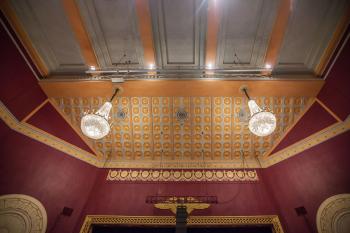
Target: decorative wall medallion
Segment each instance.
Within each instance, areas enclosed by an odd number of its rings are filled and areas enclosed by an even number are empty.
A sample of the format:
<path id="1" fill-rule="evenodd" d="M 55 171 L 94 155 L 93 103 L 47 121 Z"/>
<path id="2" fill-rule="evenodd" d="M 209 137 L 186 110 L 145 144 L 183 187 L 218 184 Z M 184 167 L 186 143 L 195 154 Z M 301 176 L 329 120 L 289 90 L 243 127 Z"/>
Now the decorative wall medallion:
<path id="1" fill-rule="evenodd" d="M 0 196 L 0 232 L 21 233 L 45 233 L 47 224 L 47 215 L 45 209 L 41 203 L 36 199 L 32 197 L 26 195 L 16 194 L 6 195 Z"/>
<path id="2" fill-rule="evenodd" d="M 188 225 L 207 226 L 229 225 L 232 226 L 263 225 L 267 225 L 272 226 L 272 231 L 275 233 L 284 233 L 279 218 L 275 215 L 263 215 L 261 216 L 190 216 L 188 219 Z M 109 225 L 152 225 L 156 226 L 165 225 L 172 226 L 170 225 L 175 225 L 175 216 L 130 216 L 96 215 L 87 215 L 80 231 L 80 233 L 89 233 L 92 225 L 108 224 Z"/>
<path id="3" fill-rule="evenodd" d="M 317 227 L 319 233 L 346 233 L 350 232 L 350 194 L 340 194 L 331 197 L 325 200 L 320 206 L 318 210 L 316 219 Z"/>
<path id="4" fill-rule="evenodd" d="M 106 180 L 113 181 L 131 181 L 148 182 L 152 181 L 171 182 L 204 182 L 208 181 L 213 182 L 256 182 L 259 180 L 258 175 L 256 170 L 132 170 L 109 170 Z"/>

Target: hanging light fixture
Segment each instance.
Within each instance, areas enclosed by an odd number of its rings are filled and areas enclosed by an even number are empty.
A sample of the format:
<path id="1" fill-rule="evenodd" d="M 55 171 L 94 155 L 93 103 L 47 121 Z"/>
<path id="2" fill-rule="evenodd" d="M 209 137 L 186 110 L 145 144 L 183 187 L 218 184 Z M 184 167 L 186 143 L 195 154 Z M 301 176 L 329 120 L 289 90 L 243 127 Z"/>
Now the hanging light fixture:
<path id="1" fill-rule="evenodd" d="M 251 99 L 247 92 L 247 87 L 240 88 L 244 93 L 248 99 L 248 105 L 250 112 L 251 117 L 250 118 L 248 125 L 250 131 L 254 134 L 258 136 L 267 136 L 271 134 L 275 130 L 276 126 L 276 119 L 275 115 L 271 112 L 266 110 L 267 109 L 261 109 L 255 101 Z"/>
<path id="2" fill-rule="evenodd" d="M 114 93 L 110 99 L 111 100 L 106 102 L 94 113 L 87 114 L 82 117 L 81 122 L 81 129 L 84 135 L 88 137 L 96 140 L 100 139 L 104 137 L 110 132 L 109 115 L 112 107 L 112 103 L 111 103 L 113 99 L 119 91 L 121 89 L 117 88 Z"/>

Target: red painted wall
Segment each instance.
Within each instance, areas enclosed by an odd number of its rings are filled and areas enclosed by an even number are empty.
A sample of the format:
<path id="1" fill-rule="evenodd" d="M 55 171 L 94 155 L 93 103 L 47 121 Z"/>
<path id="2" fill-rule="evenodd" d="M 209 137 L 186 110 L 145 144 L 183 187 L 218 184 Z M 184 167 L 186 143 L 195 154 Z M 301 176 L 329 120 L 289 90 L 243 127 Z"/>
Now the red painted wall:
<path id="1" fill-rule="evenodd" d="M 0 25 L 0 67 L 1 72 L 0 99 L 17 119 L 21 120 L 46 99 L 46 96 L 38 84 L 34 74 L 26 62 L 6 30 L 4 27 Z M 0 11 L 0 18 L 6 25 L 6 21 Z M 23 49 L 21 53 L 26 53 Z M 12 31 L 9 27 L 8 31 Z"/>
<path id="2" fill-rule="evenodd" d="M 147 195 L 187 195 L 191 196 L 210 195 L 218 196 L 219 204 L 213 205 L 208 210 L 194 211 L 192 215 L 261 215 L 276 214 L 276 208 L 268 192 L 265 188 L 263 180 L 256 183 L 248 183 L 244 184 L 240 183 L 224 183 L 226 184 L 214 183 L 124 183 L 113 181 L 106 181 L 107 169 L 101 169 L 91 194 L 87 202 L 86 208 L 82 214 L 82 218 L 77 225 L 75 232 L 79 232 L 84 216 L 88 214 L 133 215 L 171 215 L 170 211 L 156 209 L 152 205 L 144 203 Z"/>
<path id="3" fill-rule="evenodd" d="M 93 154 L 94 153 L 88 146 L 80 137 L 71 127 L 49 102 L 48 102 L 26 122 L 49 133 L 74 145 L 80 148 Z"/>
<path id="4" fill-rule="evenodd" d="M 350 158 L 349 154 L 350 148 L 350 131 L 347 132 L 317 146 L 307 150 L 289 159 L 275 165 L 269 168 L 263 172 L 263 177 L 271 193 L 272 193 L 282 217 L 287 233 L 311 233 L 308 228 L 303 218 L 296 215 L 294 208 L 304 206 L 308 212 L 308 218 L 313 228 L 313 232 L 317 232 L 315 222 L 318 208 L 323 201 L 330 196 L 342 193 L 350 193 L 350 171 L 349 173 Z"/>
<path id="5" fill-rule="evenodd" d="M 318 98 L 324 103 L 343 120 L 350 114 L 350 109 L 349 105 L 350 101 L 350 90 L 349 92 L 350 82 L 349 68 L 350 66 L 350 43 L 349 38 L 350 30 L 350 26 L 349 26 L 342 41 L 346 42 L 333 66 L 332 66 L 328 75 L 326 78 L 326 84 L 319 93 Z M 347 42 L 345 41 L 347 38 Z"/>
<path id="6" fill-rule="evenodd" d="M 10 129 L 0 119 L 0 137 L 1 141 L 0 150 L 0 195 L 9 194 L 24 194 L 32 196 L 39 200 L 45 206 L 48 216 L 48 233 L 66 233 L 72 232 L 93 185 L 97 172 L 96 168 L 41 143 L 20 134 Z M 62 217 L 57 223 L 55 230 L 51 232 L 49 231 L 53 226 L 56 218 L 65 206 L 75 209 L 71 217 Z"/>
<path id="7" fill-rule="evenodd" d="M 271 155 L 309 136 L 337 122 L 335 118 L 326 111 L 319 103 L 315 102 L 297 123 L 293 128 L 284 138 L 273 151 Z"/>

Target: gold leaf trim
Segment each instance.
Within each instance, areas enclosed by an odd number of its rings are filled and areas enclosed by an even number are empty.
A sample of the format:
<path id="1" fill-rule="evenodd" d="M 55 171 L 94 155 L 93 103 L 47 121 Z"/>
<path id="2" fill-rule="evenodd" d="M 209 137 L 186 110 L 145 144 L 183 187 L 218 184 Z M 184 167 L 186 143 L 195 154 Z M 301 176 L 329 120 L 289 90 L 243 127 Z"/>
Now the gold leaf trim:
<path id="1" fill-rule="evenodd" d="M 317 145 L 334 137 L 349 130 L 350 128 L 350 119 L 349 117 L 343 122 L 339 122 L 332 125 L 306 138 L 286 148 L 279 151 L 263 160 L 262 161 L 262 167 L 265 168 L 269 167 L 280 162 L 300 153 L 308 149 Z"/>
<path id="2" fill-rule="evenodd" d="M 174 182 L 201 182 L 205 181 L 218 182 L 238 182 L 257 181 L 259 180 L 258 175 L 256 170 L 112 170 L 110 169 L 107 175 L 106 180 L 111 181 L 134 181 L 147 182 L 151 181 Z"/>
<path id="3" fill-rule="evenodd" d="M 9 111 L 4 104 L 0 100 L 0 118 L 13 130 L 24 135 L 29 137 L 42 143 L 56 149 L 73 157 L 81 160 L 91 165 L 98 166 L 99 162 L 96 157 L 96 156 L 80 148 L 65 141 L 50 134 L 27 123 L 23 122 L 19 122 Z"/>
<path id="4" fill-rule="evenodd" d="M 229 225 L 241 226 L 252 225 L 269 225 L 273 227 L 273 232 L 278 233 L 284 233 L 281 223 L 277 215 L 262 215 L 260 216 L 190 216 L 188 219 L 188 225 L 204 226 Z M 101 224 L 118 225 L 122 224 L 125 225 L 153 225 L 157 226 L 164 225 L 169 225 L 167 226 L 175 225 L 176 221 L 174 216 L 129 216 L 107 215 L 87 215 L 81 228 L 80 233 L 89 233 L 92 225 L 103 225 Z"/>

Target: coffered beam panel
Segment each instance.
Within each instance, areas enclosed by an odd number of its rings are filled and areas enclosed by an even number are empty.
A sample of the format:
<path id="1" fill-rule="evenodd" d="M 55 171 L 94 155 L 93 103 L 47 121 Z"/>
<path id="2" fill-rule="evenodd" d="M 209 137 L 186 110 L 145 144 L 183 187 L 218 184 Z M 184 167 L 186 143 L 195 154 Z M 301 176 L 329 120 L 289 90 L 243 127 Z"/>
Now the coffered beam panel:
<path id="1" fill-rule="evenodd" d="M 234 1 L 228 0 L 215 1 L 222 17 L 218 37 L 217 67 L 230 69 L 235 68 L 259 68 L 263 67 L 264 59 L 274 21 L 278 6 L 277 1 L 271 0 L 252 0 L 248 1 L 244 0 L 238 0 Z"/>
<path id="2" fill-rule="evenodd" d="M 128 1 L 122 0 L 105 1 L 83 0 L 77 0 L 81 15 L 91 40 L 93 48 L 100 64 L 101 68 L 124 67 L 142 68 L 144 64 L 144 53 L 141 40 L 145 39 L 149 44 L 149 32 L 139 31 L 137 24 L 139 23 L 136 12 L 136 2 L 132 0 Z M 150 56 L 148 50 L 144 52 L 147 57 Z M 138 26 L 143 28 L 143 24 Z M 144 24 L 148 22 L 143 22 Z"/>
<path id="3" fill-rule="evenodd" d="M 258 80 L 242 81 L 192 80 L 188 81 L 174 80 L 145 80 L 141 81 L 127 81 L 121 85 L 124 90 L 121 96 L 243 96 L 239 89 L 243 85 L 247 86 L 252 97 L 257 96 L 303 96 L 312 97 L 316 96 L 324 84 L 324 80 L 292 80 L 288 81 L 284 80 Z M 41 81 L 40 85 L 49 97 L 87 97 L 92 96 L 111 97 L 114 88 L 118 86 L 109 81 Z"/>
<path id="4" fill-rule="evenodd" d="M 11 4 L 15 12 L 33 44 L 49 71 L 50 75 L 54 74 L 80 73 L 86 70 L 85 61 L 75 37 L 63 7 L 62 0 L 56 0 L 49 1 L 41 0 L 12 0 Z"/>
<path id="5" fill-rule="evenodd" d="M 279 53 L 288 24 L 288 20 L 290 16 L 290 13 L 292 9 L 291 4 L 292 4 L 292 0 L 281 0 L 280 3 L 277 15 L 270 38 L 265 58 L 264 65 L 268 64 L 274 67 L 277 61 Z"/>
<path id="6" fill-rule="evenodd" d="M 218 4 L 216 0 L 209 0 L 208 5 L 207 27 L 206 46 L 205 65 L 208 67 L 216 65 L 217 45 L 217 37 L 219 29 L 220 18 L 219 13 L 219 9 Z"/>
<path id="7" fill-rule="evenodd" d="M 140 37 L 142 43 L 144 56 L 144 62 L 146 66 L 151 66 L 149 65 L 155 66 L 155 55 L 153 41 L 153 35 L 151 18 L 149 5 L 149 1 L 147 0 L 136 0 L 135 3 L 136 8 L 136 12 L 138 19 L 138 25 Z"/>
<path id="8" fill-rule="evenodd" d="M 46 77 L 49 73 L 48 69 L 44 63 L 38 52 L 34 46 L 27 33 L 24 29 L 23 26 L 16 15 L 13 8 L 10 3 L 9 0 L 5 0 L 0 2 L 0 6 L 1 10 L 4 14 L 19 38 L 28 53 L 42 76 Z"/>
<path id="9" fill-rule="evenodd" d="M 81 52 L 84 58 L 86 65 L 98 67 L 98 62 L 91 44 L 86 30 L 83 24 L 78 7 L 75 2 L 74 0 L 62 0 L 62 2 L 64 9 L 69 21 L 76 38 L 79 44 Z"/>
<path id="10" fill-rule="evenodd" d="M 155 46 L 157 53 L 157 63 L 161 65 L 163 68 L 176 67 L 181 67 L 186 68 L 203 66 L 204 60 L 205 33 L 206 13 L 207 15 L 206 6 L 207 2 L 202 0 L 179 0 L 175 1 L 171 0 L 153 0 L 151 3 L 151 9 L 155 39 Z"/>
<path id="11" fill-rule="evenodd" d="M 284 0 L 286 5 L 284 11 L 290 11 L 290 16 L 288 22 L 287 27 L 274 69 L 274 73 L 314 73 L 316 68 L 336 29 L 339 22 L 349 6 L 349 1 L 345 0 L 337 0 L 333 1 L 323 0 L 317 1 L 317 5 L 314 1 L 293 0 L 295 1 Z M 289 1 L 290 5 L 286 6 Z"/>

